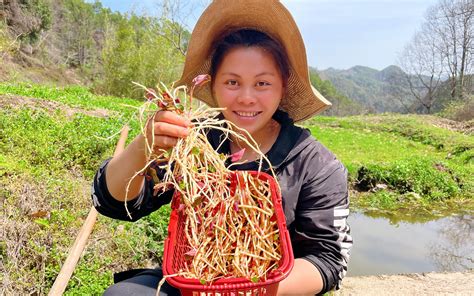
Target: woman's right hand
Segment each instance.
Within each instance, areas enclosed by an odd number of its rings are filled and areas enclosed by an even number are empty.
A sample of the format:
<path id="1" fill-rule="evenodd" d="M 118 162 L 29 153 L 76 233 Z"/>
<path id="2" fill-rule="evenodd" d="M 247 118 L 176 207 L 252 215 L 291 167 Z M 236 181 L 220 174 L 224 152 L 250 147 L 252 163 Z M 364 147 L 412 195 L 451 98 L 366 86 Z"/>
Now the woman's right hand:
<path id="1" fill-rule="evenodd" d="M 106 172 L 106 183 L 109 191 L 114 198 L 120 201 L 124 201 L 127 194 L 129 199 L 136 197 L 139 193 L 143 185 L 143 177 L 137 175 L 146 165 L 148 160 L 145 151 L 144 135 L 139 134 L 127 147 L 122 153 L 112 158 L 108 165 Z M 170 148 L 175 146 L 179 138 L 183 138 L 187 136 L 192 123 L 187 119 L 173 112 L 167 111 L 159 111 L 147 121 L 146 136 L 148 140 L 147 145 L 153 145 L 153 152 L 157 154 L 161 153 L 160 149 L 168 150 Z"/>
<path id="2" fill-rule="evenodd" d="M 189 127 L 193 126 L 189 120 L 179 115 L 174 112 L 161 110 L 156 112 L 154 116 L 150 118 L 147 124 L 147 130 L 146 135 L 147 141 L 147 145 L 154 145 L 153 149 L 155 153 L 159 153 L 160 150 L 166 150 L 175 146 L 179 138 L 185 138 L 189 132 Z"/>

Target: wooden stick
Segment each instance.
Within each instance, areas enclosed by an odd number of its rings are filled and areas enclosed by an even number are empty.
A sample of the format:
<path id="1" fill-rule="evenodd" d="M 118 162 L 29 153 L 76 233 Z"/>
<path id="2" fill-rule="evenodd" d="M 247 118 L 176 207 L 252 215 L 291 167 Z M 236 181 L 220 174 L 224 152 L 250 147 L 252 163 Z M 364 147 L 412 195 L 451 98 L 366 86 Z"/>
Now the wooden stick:
<path id="1" fill-rule="evenodd" d="M 98 211 L 93 207 L 92 207 L 74 243 L 69 252 L 68 256 L 61 269 L 51 289 L 48 294 L 48 296 L 53 296 L 62 295 L 67 286 L 67 285 L 72 274 L 84 249 L 90 234 L 96 221 Z M 126 124 L 122 129 L 114 153 L 114 157 L 124 150 L 126 141 L 128 134 L 129 128 Z"/>

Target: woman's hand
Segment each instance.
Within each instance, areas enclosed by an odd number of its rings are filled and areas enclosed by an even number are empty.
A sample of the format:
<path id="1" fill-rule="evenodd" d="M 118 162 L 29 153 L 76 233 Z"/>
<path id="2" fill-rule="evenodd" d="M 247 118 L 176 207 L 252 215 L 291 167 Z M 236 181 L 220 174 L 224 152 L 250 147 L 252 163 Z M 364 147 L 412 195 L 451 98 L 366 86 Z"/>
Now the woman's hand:
<path id="1" fill-rule="evenodd" d="M 189 132 L 189 127 L 193 125 L 189 120 L 171 111 L 158 111 L 148 122 L 146 136 L 147 145 L 153 145 L 153 149 L 155 153 L 159 153 L 160 150 L 166 150 L 175 146 L 179 138 L 185 138 Z"/>
<path id="2" fill-rule="evenodd" d="M 126 148 L 123 152 L 113 158 L 109 163 L 106 172 L 106 182 L 109 191 L 114 198 L 120 201 L 124 201 L 126 197 L 131 200 L 138 195 L 143 185 L 143 176 L 137 174 L 147 165 L 146 147 L 153 145 L 153 153 L 160 154 L 163 150 L 167 150 L 175 146 L 179 138 L 183 138 L 187 136 L 189 132 L 189 128 L 192 124 L 189 120 L 173 112 L 167 111 L 157 111 L 154 116 L 149 119 L 147 124 L 146 135 L 139 134 Z"/>

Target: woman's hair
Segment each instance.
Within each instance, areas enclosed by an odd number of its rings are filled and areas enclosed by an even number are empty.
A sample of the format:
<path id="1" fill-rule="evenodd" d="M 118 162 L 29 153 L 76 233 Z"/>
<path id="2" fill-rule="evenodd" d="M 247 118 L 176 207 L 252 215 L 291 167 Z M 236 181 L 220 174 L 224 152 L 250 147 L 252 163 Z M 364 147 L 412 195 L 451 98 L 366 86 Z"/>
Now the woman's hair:
<path id="1" fill-rule="evenodd" d="M 273 58 L 281 74 L 284 86 L 286 86 L 290 73 L 288 59 L 285 51 L 279 43 L 264 33 L 256 30 L 248 29 L 243 29 L 229 33 L 217 41 L 214 46 L 214 51 L 211 60 L 210 74 L 213 79 L 226 54 L 232 49 L 242 47 L 255 47 L 260 48 L 269 53 Z"/>

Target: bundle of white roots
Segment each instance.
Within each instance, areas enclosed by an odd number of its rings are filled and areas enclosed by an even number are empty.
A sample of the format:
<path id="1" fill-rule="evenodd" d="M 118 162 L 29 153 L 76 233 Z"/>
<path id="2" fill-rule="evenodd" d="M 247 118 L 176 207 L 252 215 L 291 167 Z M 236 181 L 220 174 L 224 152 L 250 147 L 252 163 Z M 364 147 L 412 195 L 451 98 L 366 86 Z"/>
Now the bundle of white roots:
<path id="1" fill-rule="evenodd" d="M 190 128 L 188 136 L 178 140 L 176 145 L 170 150 L 154 150 L 155 144 L 153 139 L 147 139 L 147 165 L 132 178 L 145 174 L 154 179 L 154 194 L 174 189 L 174 199 L 178 199 L 179 206 L 177 210 L 185 216 L 185 233 L 189 249 L 184 255 L 184 269 L 178 271 L 177 275 L 200 280 L 202 284 L 210 284 L 221 278 L 229 278 L 244 277 L 254 282 L 265 280 L 268 273 L 277 268 L 281 255 L 279 233 L 269 184 L 254 174 L 242 171 L 232 173 L 231 167 L 240 164 L 243 151 L 230 155 L 219 154 L 207 140 L 207 131 L 212 130 L 219 130 L 223 133 L 222 144 L 228 139 L 236 140 L 244 144 L 258 155 L 259 171 L 261 171 L 263 162 L 267 163 L 271 174 L 275 177 L 269 161 L 247 131 L 239 128 L 232 123 L 218 116 L 222 109 L 202 106 L 190 109 L 192 94 L 188 97 L 185 86 L 170 90 L 163 85 L 156 91 L 147 88 L 148 101 L 140 107 L 140 118 L 143 134 L 147 135 L 148 122 L 159 109 L 175 112 L 189 119 L 193 124 Z"/>

